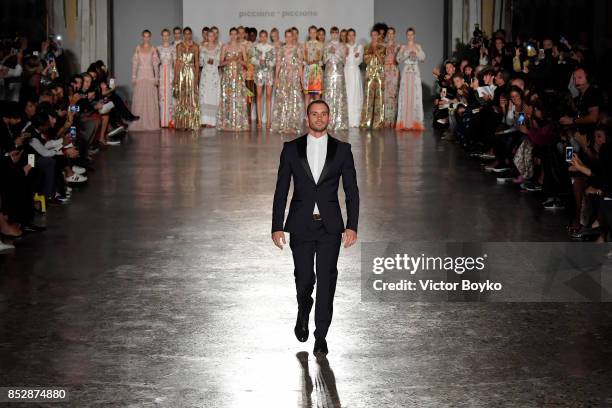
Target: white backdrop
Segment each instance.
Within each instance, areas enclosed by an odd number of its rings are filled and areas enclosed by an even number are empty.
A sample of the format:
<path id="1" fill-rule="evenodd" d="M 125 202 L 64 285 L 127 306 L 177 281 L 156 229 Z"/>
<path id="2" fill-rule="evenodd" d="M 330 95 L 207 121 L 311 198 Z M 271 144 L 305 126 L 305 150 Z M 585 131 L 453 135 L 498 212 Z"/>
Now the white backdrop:
<path id="1" fill-rule="evenodd" d="M 202 27 L 215 25 L 220 28 L 221 41 L 227 41 L 229 28 L 239 25 L 269 30 L 276 26 L 279 30 L 282 38 L 285 29 L 294 26 L 300 30 L 300 43 L 306 40 L 308 26 L 313 25 L 326 28 L 328 39 L 330 27 L 337 25 L 340 29 L 353 27 L 357 32 L 357 38 L 363 40 L 369 37 L 369 31 L 374 22 L 374 0 L 261 0 L 255 1 L 233 0 L 210 1 L 192 0 L 183 0 L 183 26 L 190 26 L 195 37 L 199 42 Z"/>

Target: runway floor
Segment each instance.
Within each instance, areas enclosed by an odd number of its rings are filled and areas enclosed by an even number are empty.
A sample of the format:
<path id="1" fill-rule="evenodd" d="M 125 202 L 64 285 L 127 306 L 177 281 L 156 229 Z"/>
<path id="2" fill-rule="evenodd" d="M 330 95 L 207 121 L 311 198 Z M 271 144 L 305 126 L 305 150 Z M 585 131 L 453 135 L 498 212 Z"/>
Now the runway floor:
<path id="1" fill-rule="evenodd" d="M 66 386 L 72 407 L 520 407 L 571 407 L 612 405 L 612 304 L 495 303 L 392 303 L 360 302 L 359 245 L 341 252 L 333 322 L 328 337 L 329 359 L 317 362 L 312 355 L 313 340 L 299 344 L 293 334 L 296 308 L 290 248 L 280 251 L 270 241 L 271 206 L 279 154 L 284 136 L 264 133 L 222 134 L 209 128 L 195 133 L 168 131 L 130 134 L 123 145 L 101 153 L 88 186 L 74 191 L 71 205 L 51 208 L 46 232 L 24 238 L 13 253 L 0 255 L 0 386 Z M 455 145 L 446 143 L 431 134 L 353 131 L 336 135 L 352 143 L 361 195 L 360 241 L 566 241 L 567 215 L 542 211 L 541 198 L 516 191 L 514 186 L 500 185 Z"/>

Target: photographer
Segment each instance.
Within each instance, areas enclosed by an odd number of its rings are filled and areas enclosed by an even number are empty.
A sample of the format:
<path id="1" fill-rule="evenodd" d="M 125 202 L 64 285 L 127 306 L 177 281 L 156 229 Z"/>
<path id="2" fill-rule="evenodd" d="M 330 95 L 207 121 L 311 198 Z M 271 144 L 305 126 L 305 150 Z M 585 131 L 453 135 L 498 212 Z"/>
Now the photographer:
<path id="1" fill-rule="evenodd" d="M 456 96 L 456 90 L 453 85 L 453 77 L 457 70 L 454 61 L 449 60 L 444 63 L 444 69 L 442 72 L 438 66 L 432 71 L 435 79 L 435 88 L 440 96 L 434 100 L 433 123 L 434 129 L 441 130 L 445 130 L 449 128 L 450 124 L 449 117 L 448 100 L 453 100 Z"/>
<path id="2" fill-rule="evenodd" d="M 466 137 L 469 144 L 468 146 L 474 155 L 479 155 L 483 158 L 483 152 L 487 152 L 492 146 L 493 135 L 499 123 L 499 114 L 495 112 L 494 105 L 496 88 L 494 71 L 490 68 L 484 68 L 472 80 L 470 84 L 471 98 L 468 106 L 466 118 L 470 120 L 470 124 L 466 129 Z"/>

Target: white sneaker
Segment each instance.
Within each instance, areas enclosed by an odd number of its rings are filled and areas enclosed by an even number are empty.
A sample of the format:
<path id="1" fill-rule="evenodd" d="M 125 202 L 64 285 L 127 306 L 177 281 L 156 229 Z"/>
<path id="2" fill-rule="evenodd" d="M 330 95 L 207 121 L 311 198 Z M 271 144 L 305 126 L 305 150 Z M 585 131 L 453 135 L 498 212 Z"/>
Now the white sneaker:
<path id="1" fill-rule="evenodd" d="M 1 241 L 0 242 L 0 251 L 10 250 L 15 249 L 14 245 L 12 244 L 7 244 Z"/>
<path id="2" fill-rule="evenodd" d="M 81 183 L 86 182 L 88 178 L 85 176 L 74 173 L 73 175 L 66 178 L 66 182 L 71 183 Z"/>
<path id="3" fill-rule="evenodd" d="M 107 140 L 106 143 L 106 145 L 111 146 L 117 146 L 121 145 L 121 142 L 117 140 Z"/>
<path id="4" fill-rule="evenodd" d="M 111 137 L 125 130 L 126 129 L 122 126 L 119 126 L 111 131 L 106 135 L 109 137 Z"/>
<path id="5" fill-rule="evenodd" d="M 74 165 L 73 167 L 72 165 L 72 171 L 77 174 L 81 175 L 85 173 L 86 173 L 86 169 L 82 167 Z"/>

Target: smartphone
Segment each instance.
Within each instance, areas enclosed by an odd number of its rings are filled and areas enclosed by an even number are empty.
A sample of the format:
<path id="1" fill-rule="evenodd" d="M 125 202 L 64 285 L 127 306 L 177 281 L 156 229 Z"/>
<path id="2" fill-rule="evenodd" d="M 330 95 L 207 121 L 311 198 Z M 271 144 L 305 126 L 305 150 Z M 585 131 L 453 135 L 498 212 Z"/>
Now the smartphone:
<path id="1" fill-rule="evenodd" d="M 70 133 L 71 141 L 74 143 L 76 139 L 77 131 L 76 127 L 75 126 L 71 126 L 70 129 Z"/>
<path id="2" fill-rule="evenodd" d="M 39 52 L 38 51 L 34 51 L 31 53 L 35 56 L 38 56 L 39 54 Z"/>
<path id="3" fill-rule="evenodd" d="M 80 111 L 80 107 L 76 105 L 71 105 L 69 108 L 71 112 L 76 113 Z"/>
<path id="4" fill-rule="evenodd" d="M 115 87 L 115 80 L 114 78 L 110 78 L 109 81 L 109 88 L 114 89 Z"/>
<path id="5" fill-rule="evenodd" d="M 541 60 L 545 59 L 545 50 L 543 48 L 539 49 L 538 59 L 539 58 Z"/>
<path id="6" fill-rule="evenodd" d="M 565 149 L 565 161 L 567 162 L 571 162 L 574 154 L 573 146 L 567 146 Z"/>
<path id="7" fill-rule="evenodd" d="M 33 154 L 28 154 L 28 166 L 29 164 L 32 168 L 35 167 L 35 155 Z"/>
<path id="8" fill-rule="evenodd" d="M 443 87 L 445 88 L 442 88 L 441 93 L 440 95 L 443 99 L 447 97 L 447 88 Z"/>
<path id="9" fill-rule="evenodd" d="M 521 126 L 525 124 L 525 120 L 526 118 L 524 113 L 519 113 L 518 117 L 517 118 L 517 123 L 520 127 Z"/>

